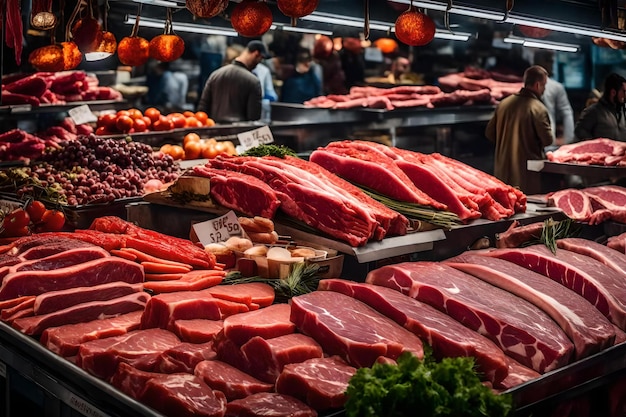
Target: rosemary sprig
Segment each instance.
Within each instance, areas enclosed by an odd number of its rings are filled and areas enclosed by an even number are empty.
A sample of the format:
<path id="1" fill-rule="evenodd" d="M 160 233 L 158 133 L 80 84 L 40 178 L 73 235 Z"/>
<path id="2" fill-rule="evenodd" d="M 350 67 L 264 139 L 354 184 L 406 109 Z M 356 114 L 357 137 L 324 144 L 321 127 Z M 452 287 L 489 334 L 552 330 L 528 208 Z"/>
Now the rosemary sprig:
<path id="1" fill-rule="evenodd" d="M 557 240 L 569 237 L 574 237 L 578 235 L 580 231 L 580 225 L 571 219 L 567 219 L 559 221 L 556 221 L 550 217 L 544 221 L 541 234 L 539 238 L 530 240 L 521 246 L 521 247 L 542 243 L 554 254 L 556 254 L 557 248 Z"/>

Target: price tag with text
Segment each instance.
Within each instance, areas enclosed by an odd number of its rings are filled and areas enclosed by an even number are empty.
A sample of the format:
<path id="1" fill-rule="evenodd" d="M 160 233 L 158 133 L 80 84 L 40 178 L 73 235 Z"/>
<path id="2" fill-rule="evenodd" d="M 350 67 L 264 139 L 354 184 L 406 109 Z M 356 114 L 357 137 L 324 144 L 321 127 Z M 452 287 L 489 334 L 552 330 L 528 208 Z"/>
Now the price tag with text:
<path id="1" fill-rule="evenodd" d="M 198 237 L 199 241 L 205 246 L 209 244 L 223 242 L 234 236 L 242 236 L 242 229 L 239 224 L 237 216 L 233 211 L 229 211 L 227 214 L 204 222 L 196 223 L 191 226 Z"/>
<path id="2" fill-rule="evenodd" d="M 91 122 L 96 122 L 97 118 L 90 109 L 88 105 L 81 105 L 68 110 L 68 114 L 72 119 L 74 123 L 78 125 Z"/>
<path id="3" fill-rule="evenodd" d="M 271 131 L 268 126 L 264 126 L 257 129 L 241 133 L 237 135 L 240 144 L 240 148 L 244 151 L 262 144 L 268 144 L 274 142 L 273 136 Z"/>

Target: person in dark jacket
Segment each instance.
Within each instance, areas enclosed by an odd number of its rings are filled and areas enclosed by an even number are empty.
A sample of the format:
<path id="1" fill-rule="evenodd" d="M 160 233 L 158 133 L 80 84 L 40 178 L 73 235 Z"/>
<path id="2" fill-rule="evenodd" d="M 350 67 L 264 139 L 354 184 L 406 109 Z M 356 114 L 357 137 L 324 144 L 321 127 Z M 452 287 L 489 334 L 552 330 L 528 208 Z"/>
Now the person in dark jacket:
<path id="1" fill-rule="evenodd" d="M 293 73 L 287 78 L 283 82 L 281 90 L 281 101 L 288 103 L 302 103 L 315 97 L 322 95 L 322 81 L 313 69 L 313 63 L 311 54 L 307 49 L 302 49 L 297 53 L 295 67 Z"/>
<path id="2" fill-rule="evenodd" d="M 496 109 L 493 116 L 488 123 L 485 134 L 490 141 L 495 142 L 495 158 L 494 175 L 503 182 L 519 188 L 526 193 L 537 193 L 536 184 L 532 183 L 527 173 L 527 160 L 544 159 L 544 148 L 552 143 L 554 138 L 548 111 L 541 99 L 548 77 L 547 71 L 541 66 L 533 65 L 524 72 L 524 87 L 517 93 L 502 100 Z"/>
<path id="3" fill-rule="evenodd" d="M 626 79 L 617 73 L 611 73 L 606 78 L 604 84 L 604 90 L 601 98 L 595 103 L 590 105 L 583 110 L 577 123 L 575 129 L 576 140 L 579 141 L 598 138 L 605 138 L 622 141 L 626 141 L 626 115 L 624 107 L 626 91 Z"/>
<path id="4" fill-rule="evenodd" d="M 252 121 L 259 120 L 261 116 L 261 105 L 262 93 L 260 81 L 251 71 L 263 60 L 271 56 L 262 41 L 254 40 L 249 42 L 241 54 L 230 63 L 211 73 L 206 83 L 197 107 L 197 111 L 204 111 L 218 123 L 229 123 L 241 121 Z"/>

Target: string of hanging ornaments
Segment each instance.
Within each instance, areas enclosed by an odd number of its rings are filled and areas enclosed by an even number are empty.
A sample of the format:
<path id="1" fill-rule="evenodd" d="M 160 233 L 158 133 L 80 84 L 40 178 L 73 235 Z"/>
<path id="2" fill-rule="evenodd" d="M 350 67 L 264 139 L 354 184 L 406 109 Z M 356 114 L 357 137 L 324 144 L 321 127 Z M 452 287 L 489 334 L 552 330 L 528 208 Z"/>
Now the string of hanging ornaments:
<path id="1" fill-rule="evenodd" d="M 430 17 L 413 6 L 413 0 L 410 1 L 409 8 L 398 16 L 395 23 L 395 35 L 398 40 L 410 46 L 423 46 L 431 42 L 434 38 L 436 27 L 434 22 Z"/>
<path id="2" fill-rule="evenodd" d="M 272 12 L 264 0 L 243 0 L 234 7 L 231 14 L 231 25 L 241 36 L 250 37 L 259 37 L 269 30 L 273 22 Z"/>
<path id="3" fill-rule="evenodd" d="M 122 64 L 132 66 L 140 66 L 146 63 L 149 58 L 149 41 L 142 37 L 138 36 L 138 31 L 142 7 L 142 3 L 139 3 L 135 22 L 132 28 L 130 36 L 125 37 L 118 43 L 118 58 Z"/>

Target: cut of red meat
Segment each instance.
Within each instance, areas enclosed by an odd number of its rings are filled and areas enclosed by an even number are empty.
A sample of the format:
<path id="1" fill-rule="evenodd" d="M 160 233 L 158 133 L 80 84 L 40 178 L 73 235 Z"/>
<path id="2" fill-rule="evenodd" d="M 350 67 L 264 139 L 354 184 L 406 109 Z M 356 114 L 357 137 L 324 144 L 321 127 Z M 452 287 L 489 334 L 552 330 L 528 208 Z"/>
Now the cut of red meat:
<path id="1" fill-rule="evenodd" d="M 308 336 L 298 333 L 294 333 L 269 339 L 264 339 L 258 336 L 253 337 L 241 347 L 241 351 L 246 357 L 249 363 L 249 373 L 253 376 L 265 382 L 274 383 L 285 365 L 289 363 L 296 363 L 304 361 L 311 358 L 318 358 L 323 356 L 323 352 L 322 348 L 315 340 Z"/>
<path id="2" fill-rule="evenodd" d="M 175 320 L 173 332 L 184 342 L 197 343 L 203 343 L 212 341 L 215 337 L 223 328 L 223 320 L 194 319 L 190 319 L 188 320 Z"/>
<path id="3" fill-rule="evenodd" d="M 0 311 L 14 307 L 24 302 L 24 301 L 31 300 L 34 302 L 35 298 L 35 296 L 21 296 L 23 297 L 18 297 L 2 301 L 0 301 Z"/>
<path id="4" fill-rule="evenodd" d="M 444 262 L 446 264 L 464 272 L 471 274 L 491 284 L 520 297 L 534 304 L 548 314 L 564 331 L 574 343 L 577 360 L 598 352 L 612 345 L 615 338 L 613 326 L 598 310 L 583 298 L 560 284 L 542 275 L 501 259 L 482 256 L 467 252 Z"/>
<path id="5" fill-rule="evenodd" d="M 158 357 L 153 371 L 170 374 L 175 373 L 188 373 L 193 374 L 197 364 L 203 361 L 215 359 L 216 353 L 213 349 L 213 342 L 198 344 L 184 342 L 165 351 Z"/>
<path id="6" fill-rule="evenodd" d="M 228 285 L 224 285 L 212 287 L 208 291 L 213 297 L 245 304 L 251 307 L 253 303 L 261 307 L 266 307 L 270 305 L 274 302 L 275 294 L 273 287 L 268 284 L 262 283 L 242 283 L 244 284 Z"/>
<path id="7" fill-rule="evenodd" d="M 593 211 L 590 198 L 584 191 L 576 189 L 565 189 L 548 194 L 548 205 L 557 207 L 563 211 L 569 218 L 580 221 L 589 221 L 592 215 Z"/>
<path id="8" fill-rule="evenodd" d="M 130 397 L 138 400 L 145 388 L 147 382 L 151 379 L 160 375 L 159 373 L 144 371 L 138 369 L 126 363 L 121 362 L 115 371 L 109 382 L 113 386 Z"/>
<path id="9" fill-rule="evenodd" d="M 60 234 L 52 233 L 39 233 L 17 239 L 12 244 L 11 254 L 18 255 L 23 260 L 27 260 L 38 259 L 78 247 L 91 247 L 95 246 L 90 243 L 79 240 L 66 237 Z"/>
<path id="10" fill-rule="evenodd" d="M 622 210 L 626 205 L 626 188 L 614 185 L 603 185 L 605 186 L 588 187 L 582 190 L 590 197 L 594 210 L 601 208 L 612 210 Z"/>
<path id="11" fill-rule="evenodd" d="M 400 291 L 422 302 L 429 304 L 474 330 L 489 338 L 507 354 L 525 365 L 541 373 L 556 369 L 569 363 L 573 353 L 573 345 L 566 335 L 547 314 L 525 300 L 444 264 L 435 262 L 407 262 L 394 265 L 388 265 L 372 271 L 367 275 L 366 282 L 372 284 L 386 286 Z"/>
<path id="12" fill-rule="evenodd" d="M 142 311 L 136 311 L 110 318 L 94 320 L 87 322 L 47 328 L 43 331 L 40 342 L 50 350 L 59 355 L 65 357 L 76 355 L 81 344 L 89 341 L 122 335 L 139 328 Z"/>
<path id="13" fill-rule="evenodd" d="M 13 306 L 3 309 L 2 310 L 0 316 L 1 319 L 6 322 L 12 322 L 14 318 L 15 314 L 23 310 L 29 309 L 33 311 L 34 315 L 34 310 L 33 306 L 35 305 L 35 298 L 31 296 L 21 297 L 17 298 L 22 300 Z"/>
<path id="14" fill-rule="evenodd" d="M 179 373 L 168 375 L 160 375 L 148 380 L 140 396 L 139 400 L 154 409 L 168 416 L 185 417 L 224 417 L 226 406 L 226 400 L 223 393 L 214 391 L 199 378 L 190 374 Z"/>
<path id="15" fill-rule="evenodd" d="M 109 283 L 91 286 L 92 287 L 77 287 L 65 290 L 52 291 L 36 296 L 34 307 L 35 314 L 39 315 L 51 313 L 60 310 L 79 304 L 94 301 L 104 301 L 143 291 L 143 283 L 132 284 L 120 281 L 116 281 Z"/>
<path id="16" fill-rule="evenodd" d="M 325 279 L 320 282 L 318 289 L 339 292 L 359 300 L 365 303 L 409 330 L 431 346 L 436 358 L 466 356 L 475 358 L 477 369 L 485 378 L 493 383 L 497 383 L 506 377 L 507 370 L 507 360 L 502 350 L 490 340 L 429 305 L 420 302 L 398 291 L 386 287 L 337 279 Z"/>
<path id="17" fill-rule="evenodd" d="M 148 303 L 142 317 L 141 327 L 145 329 L 157 327 L 164 329 L 173 330 L 175 321 L 183 319 L 201 319 L 220 320 L 230 315 L 243 312 L 248 311 L 248 307 L 244 304 L 215 298 L 205 290 L 201 291 L 184 291 L 160 294 L 152 297 Z"/>
<path id="18" fill-rule="evenodd" d="M 9 273 L 13 272 L 28 271 L 44 271 L 62 268 L 101 258 L 110 257 L 109 252 L 99 247 L 93 246 L 84 246 L 65 250 L 62 252 L 53 254 L 42 258 L 27 260 L 16 265 L 9 267 Z"/>
<path id="19" fill-rule="evenodd" d="M 276 381 L 276 392 L 294 397 L 299 399 L 318 411 L 323 411 L 342 408 L 345 404 L 346 398 L 345 392 L 348 387 L 350 378 L 356 373 L 356 369 L 337 356 L 322 358 L 313 358 L 300 363 L 287 364 Z"/>
<path id="20" fill-rule="evenodd" d="M 500 383 L 493 387 L 502 390 L 506 390 L 512 388 L 521 384 L 528 381 L 539 378 L 541 374 L 523 365 L 511 358 L 507 358 L 508 360 L 508 370 L 507 377 Z"/>
<path id="21" fill-rule="evenodd" d="M 558 282 L 582 296 L 590 302 L 613 323 L 622 329 L 626 331 L 626 282 L 623 275 L 598 261 L 592 258 L 562 249 L 555 255 L 543 245 L 534 245 L 521 249 L 499 249 L 483 252 L 487 255 L 507 260 L 544 275 Z"/>
<path id="22" fill-rule="evenodd" d="M 195 375 L 202 379 L 205 383 L 213 389 L 224 393 L 228 401 L 244 398 L 250 395 L 261 392 L 272 392 L 274 387 L 273 384 L 265 383 L 242 371 L 224 362 L 217 360 L 209 360 L 198 363 L 194 371 Z"/>
<path id="23" fill-rule="evenodd" d="M 286 395 L 275 393 L 256 393 L 245 398 L 232 401 L 227 404 L 225 417 L 255 417 L 259 416 L 270 417 L 317 417 L 317 412 L 313 409 L 301 401 Z"/>
<path id="24" fill-rule="evenodd" d="M 166 350 L 172 348 L 181 343 L 179 339 L 171 332 L 160 329 L 150 329 L 146 330 L 135 330 L 124 335 L 89 341 L 80 346 L 76 360 L 76 364 L 80 367 L 99 378 L 107 380 L 113 375 L 118 364 L 124 362 L 134 366 L 140 365 L 145 369 L 152 369 L 159 355 Z"/>
<path id="25" fill-rule="evenodd" d="M 388 357 L 395 360 L 403 351 L 408 351 L 420 358 L 423 357 L 423 347 L 419 338 L 409 331 L 365 304 L 348 296 L 336 292 L 320 291 L 315 291 L 310 293 L 292 298 L 291 303 L 292 310 L 291 319 L 302 332 L 311 336 L 320 344 L 326 353 L 339 355 L 352 365 L 356 367 L 371 366 L 379 356 Z"/>
<path id="26" fill-rule="evenodd" d="M 28 335 L 40 335 L 46 328 L 91 321 L 93 320 L 111 317 L 135 311 L 143 311 L 150 297 L 146 292 L 136 292 L 124 296 L 104 301 L 92 301 L 74 305 L 51 313 L 16 319 L 12 322 L 12 327 Z"/>
<path id="27" fill-rule="evenodd" d="M 225 207 L 232 209 L 249 216 L 260 216 L 272 219 L 281 203 L 275 191 L 267 184 L 258 178 L 238 172 L 212 168 L 207 166 L 195 166 L 192 174 L 203 177 L 210 178 L 210 195 L 216 202 Z"/>
<path id="28" fill-rule="evenodd" d="M 626 274 L 626 256 L 622 253 L 620 253 L 609 247 L 601 244 L 594 241 L 580 238 L 565 238 L 557 240 L 557 247 L 563 249 L 593 258 L 600 262 L 617 271 Z"/>
<path id="29" fill-rule="evenodd" d="M 237 314 L 226 318 L 223 325 L 224 331 L 224 335 L 238 345 L 241 346 L 253 337 L 258 336 L 267 339 L 294 333 L 295 329 L 295 324 L 290 321 L 291 307 L 287 304 L 277 304 L 254 311 Z"/>
<path id="30" fill-rule="evenodd" d="M 24 295 L 38 295 L 48 291 L 62 290 L 82 286 L 88 286 L 102 284 L 115 281 L 122 281 L 130 283 L 141 283 L 144 279 L 143 267 L 138 263 L 115 257 L 108 257 L 94 260 L 80 264 L 48 271 L 28 271 L 11 273 L 5 276 L 0 287 L 0 301 Z"/>
<path id="31" fill-rule="evenodd" d="M 597 164 L 604 165 L 607 157 L 616 156 L 623 156 L 626 152 L 626 145 L 622 142 L 605 138 L 597 138 L 580 142 L 560 146 L 557 150 L 546 153 L 547 160 L 555 162 L 569 162 L 589 164 Z"/>

